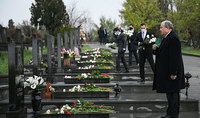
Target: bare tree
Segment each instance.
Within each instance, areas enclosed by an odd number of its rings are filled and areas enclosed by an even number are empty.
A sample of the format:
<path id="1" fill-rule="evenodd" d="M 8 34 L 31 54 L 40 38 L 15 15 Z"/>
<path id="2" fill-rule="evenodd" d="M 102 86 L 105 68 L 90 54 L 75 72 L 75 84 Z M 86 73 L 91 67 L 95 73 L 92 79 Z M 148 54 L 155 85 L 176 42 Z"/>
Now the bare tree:
<path id="1" fill-rule="evenodd" d="M 69 16 L 69 25 L 73 27 L 78 27 L 79 25 L 84 23 L 88 21 L 87 20 L 88 12 L 84 10 L 82 11 L 78 11 L 77 6 L 77 1 L 73 1 L 67 8 L 67 12 Z"/>

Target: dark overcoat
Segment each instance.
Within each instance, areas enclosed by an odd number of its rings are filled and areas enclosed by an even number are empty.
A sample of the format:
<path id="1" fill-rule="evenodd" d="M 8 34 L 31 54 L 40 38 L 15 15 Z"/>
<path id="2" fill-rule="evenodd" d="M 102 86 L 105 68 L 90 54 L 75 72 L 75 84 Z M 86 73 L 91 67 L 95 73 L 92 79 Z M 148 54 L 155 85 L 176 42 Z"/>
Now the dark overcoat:
<path id="1" fill-rule="evenodd" d="M 163 39 L 159 48 L 155 51 L 156 57 L 155 73 L 154 77 L 153 86 L 153 90 L 157 90 L 158 93 L 164 93 L 175 92 L 179 92 L 180 90 L 185 88 L 184 69 L 182 56 L 181 49 L 181 44 L 178 35 L 172 30 L 167 36 L 167 37 Z M 173 80 L 169 77 L 172 75 L 177 75 L 177 79 Z"/>
<path id="2" fill-rule="evenodd" d="M 125 35 L 123 33 L 119 33 L 121 34 L 117 36 L 117 40 L 116 41 L 118 48 L 118 52 L 123 52 L 124 50 L 122 49 L 126 49 L 126 42 Z"/>
<path id="3" fill-rule="evenodd" d="M 128 48 L 129 51 L 133 51 L 138 49 L 138 46 L 137 35 L 138 34 L 137 30 L 134 30 L 133 34 L 130 38 L 130 36 L 127 36 Z"/>

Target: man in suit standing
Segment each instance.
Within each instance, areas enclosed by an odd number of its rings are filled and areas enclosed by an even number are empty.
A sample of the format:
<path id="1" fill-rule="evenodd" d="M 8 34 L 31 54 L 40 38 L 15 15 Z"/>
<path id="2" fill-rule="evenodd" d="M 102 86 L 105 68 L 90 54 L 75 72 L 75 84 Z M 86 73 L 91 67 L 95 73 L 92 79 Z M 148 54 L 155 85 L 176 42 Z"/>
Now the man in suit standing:
<path id="1" fill-rule="evenodd" d="M 133 65 L 132 64 L 132 54 L 134 54 L 136 62 L 136 65 L 139 65 L 139 61 L 137 51 L 138 47 L 138 43 L 136 39 L 137 38 L 137 34 L 138 34 L 137 30 L 134 29 L 134 25 L 132 24 L 130 24 L 129 27 L 129 29 L 127 33 L 128 33 L 127 39 L 128 43 L 129 57 L 129 66 Z"/>
<path id="2" fill-rule="evenodd" d="M 98 31 L 99 39 L 100 45 L 103 44 L 104 32 L 103 26 L 102 25 Z"/>
<path id="3" fill-rule="evenodd" d="M 166 116 L 162 116 L 161 118 L 178 118 L 179 114 L 180 100 L 180 94 L 179 96 L 180 89 L 184 89 L 185 88 L 184 69 L 182 56 L 181 49 L 181 44 L 178 36 L 173 30 L 173 25 L 170 21 L 166 20 L 161 23 L 160 28 L 161 33 L 164 37 L 159 47 L 155 44 L 153 46 L 153 50 L 155 51 L 156 57 L 156 63 L 154 79 L 153 86 L 153 90 L 157 90 L 158 93 L 166 93 L 167 98 L 168 102 L 168 107 Z"/>
<path id="4" fill-rule="evenodd" d="M 150 43 L 144 43 L 147 41 L 144 41 L 149 39 L 147 38 L 151 39 L 152 35 L 146 28 L 146 26 L 143 22 L 140 27 L 141 28 L 141 32 L 138 33 L 137 38 L 138 43 L 139 47 L 139 61 L 140 75 L 141 79 L 138 81 L 143 83 L 145 82 L 145 78 L 144 73 L 145 75 L 144 68 L 144 67 L 146 60 L 147 59 L 151 67 L 151 68 L 153 71 L 154 73 L 155 68 L 152 52 L 152 44 Z"/>
<path id="5" fill-rule="evenodd" d="M 119 72 L 120 72 L 120 59 L 121 61 L 122 62 L 124 66 L 126 71 L 123 73 L 129 73 L 129 70 L 127 65 L 126 62 L 124 55 L 124 54 L 126 50 L 126 44 L 125 35 L 122 33 L 121 33 L 119 28 L 115 28 L 114 30 L 114 34 L 117 35 L 116 41 L 118 48 L 118 53 L 116 59 L 116 71 Z"/>
<path id="6" fill-rule="evenodd" d="M 104 30 L 103 42 L 103 44 L 106 44 L 107 42 L 107 31 L 105 27 L 104 28 L 103 32 Z"/>

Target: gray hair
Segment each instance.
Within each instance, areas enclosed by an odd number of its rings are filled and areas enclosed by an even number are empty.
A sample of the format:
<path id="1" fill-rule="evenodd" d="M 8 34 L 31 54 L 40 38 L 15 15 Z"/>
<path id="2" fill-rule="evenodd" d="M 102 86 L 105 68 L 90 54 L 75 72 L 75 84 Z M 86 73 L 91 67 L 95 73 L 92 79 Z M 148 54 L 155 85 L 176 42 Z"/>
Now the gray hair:
<path id="1" fill-rule="evenodd" d="M 167 20 L 166 20 L 161 23 L 163 23 L 165 28 L 168 28 L 173 29 L 174 27 L 171 21 Z"/>

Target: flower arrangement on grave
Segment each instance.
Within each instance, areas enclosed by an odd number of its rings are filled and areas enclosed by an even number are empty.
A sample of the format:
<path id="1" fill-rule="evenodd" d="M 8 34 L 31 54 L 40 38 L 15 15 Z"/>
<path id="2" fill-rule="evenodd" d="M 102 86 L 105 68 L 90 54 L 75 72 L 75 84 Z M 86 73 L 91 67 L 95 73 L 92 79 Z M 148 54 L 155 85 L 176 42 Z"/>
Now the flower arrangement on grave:
<path id="1" fill-rule="evenodd" d="M 80 80 L 87 78 L 108 78 L 112 79 L 114 77 L 108 74 L 104 74 L 102 73 L 98 70 L 93 71 L 93 69 L 91 73 L 87 73 L 86 75 L 86 73 L 82 73 L 82 74 L 77 76 L 77 79 Z"/>
<path id="2" fill-rule="evenodd" d="M 73 55 L 76 57 L 80 57 L 80 47 L 74 47 L 74 53 L 77 55 Z"/>
<path id="3" fill-rule="evenodd" d="M 68 50 L 67 50 L 64 48 L 63 47 L 61 54 L 62 54 L 64 58 L 71 58 L 77 55 L 76 54 L 76 53 L 70 49 Z"/>
<path id="4" fill-rule="evenodd" d="M 44 81 L 45 80 L 41 77 L 34 75 L 30 77 L 27 78 L 29 79 L 26 79 L 24 83 L 24 87 L 29 87 L 28 94 L 31 93 L 31 97 L 32 107 L 34 112 L 41 110 L 41 94 L 40 96 L 41 91 L 40 93 L 41 88 L 40 88 Z"/>
<path id="5" fill-rule="evenodd" d="M 84 61 L 78 61 L 78 63 L 112 63 L 110 64 L 114 65 L 114 62 L 112 60 L 100 58 L 94 58 L 96 59 L 92 59 Z"/>
<path id="6" fill-rule="evenodd" d="M 106 66 L 103 64 L 93 64 L 95 65 L 90 65 L 82 67 L 78 67 L 78 69 L 113 69 L 115 67 L 111 66 Z"/>
<path id="7" fill-rule="evenodd" d="M 74 88 L 69 89 L 69 92 L 82 92 L 97 91 L 112 92 L 113 92 L 113 89 L 103 87 L 97 86 L 94 84 L 93 83 L 89 84 L 85 83 L 84 87 L 82 87 L 79 85 L 72 87 Z"/>
<path id="8" fill-rule="evenodd" d="M 88 113 L 86 114 L 93 113 L 115 113 L 114 109 L 113 111 L 114 107 L 112 106 L 108 106 L 98 105 L 94 105 L 94 103 L 92 102 L 87 101 L 85 102 L 82 98 L 79 100 L 76 101 L 78 102 L 73 102 L 73 106 L 69 106 L 68 104 L 64 105 L 60 108 L 56 108 L 55 110 L 48 110 L 43 114 L 65 114 L 69 115 L 73 114 Z"/>
<path id="9" fill-rule="evenodd" d="M 112 59 L 113 58 L 113 54 L 110 52 L 105 52 L 101 53 L 103 58 L 106 59 Z"/>
<path id="10" fill-rule="evenodd" d="M 143 43 L 139 44 L 138 50 L 139 49 L 144 49 L 146 45 L 150 45 L 155 43 L 156 41 L 156 37 L 154 37 L 153 33 L 150 38 L 149 34 L 148 36 L 147 34 L 146 38 Z"/>
<path id="11" fill-rule="evenodd" d="M 45 95 L 46 100 L 47 99 L 51 99 L 51 96 L 54 91 L 55 93 L 55 89 L 52 87 L 50 82 L 48 82 L 47 85 Z"/>
<path id="12" fill-rule="evenodd" d="M 37 92 L 38 92 L 42 89 L 40 88 L 44 81 L 45 80 L 41 77 L 34 75 L 30 77 L 27 78 L 29 79 L 26 79 L 24 83 L 24 87 L 28 87 L 29 88 L 28 93 Z"/>

